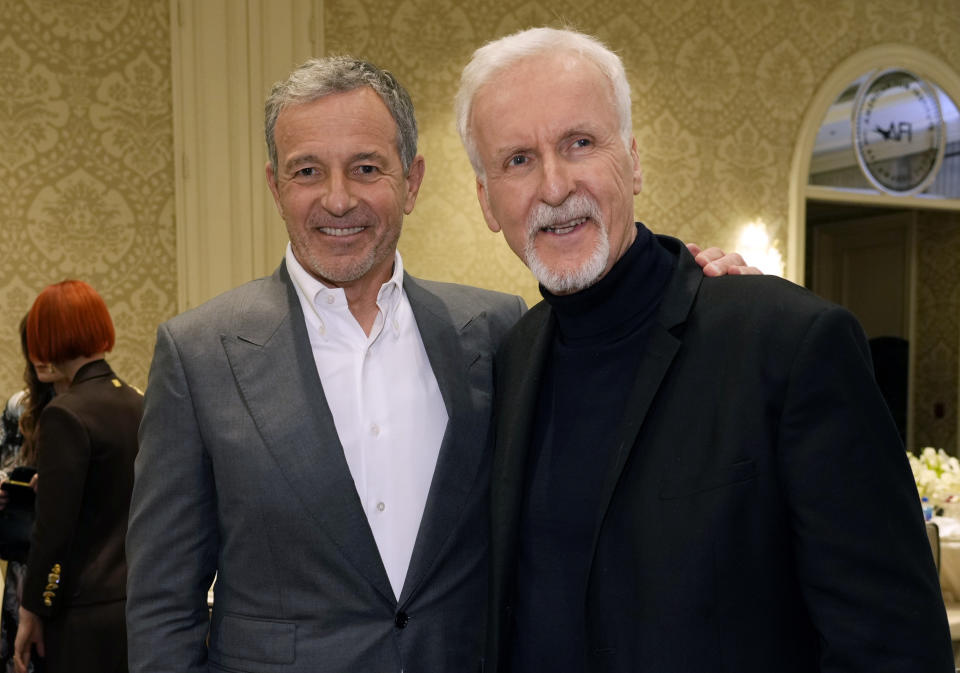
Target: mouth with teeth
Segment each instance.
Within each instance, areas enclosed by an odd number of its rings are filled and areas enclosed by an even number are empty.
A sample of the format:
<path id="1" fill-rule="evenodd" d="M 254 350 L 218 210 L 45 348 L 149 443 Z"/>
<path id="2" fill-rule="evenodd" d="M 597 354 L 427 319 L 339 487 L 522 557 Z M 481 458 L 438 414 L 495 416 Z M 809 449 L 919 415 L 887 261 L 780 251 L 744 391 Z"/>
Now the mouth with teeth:
<path id="1" fill-rule="evenodd" d="M 344 237 L 360 233 L 366 228 L 362 226 L 357 226 L 355 227 L 317 227 L 316 230 L 320 233 L 336 237 Z"/>
<path id="2" fill-rule="evenodd" d="M 588 221 L 589 217 L 581 217 L 576 219 L 541 227 L 541 231 L 561 236 L 570 234 L 577 230 L 582 225 Z"/>

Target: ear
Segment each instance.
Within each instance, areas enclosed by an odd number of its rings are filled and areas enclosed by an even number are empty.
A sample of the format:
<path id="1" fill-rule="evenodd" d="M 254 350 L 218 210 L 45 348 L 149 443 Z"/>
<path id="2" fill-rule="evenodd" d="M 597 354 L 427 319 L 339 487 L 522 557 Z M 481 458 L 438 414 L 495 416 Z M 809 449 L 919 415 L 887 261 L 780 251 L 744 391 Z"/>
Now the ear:
<path id="1" fill-rule="evenodd" d="M 636 195 L 640 193 L 642 185 L 642 173 L 637 146 L 636 138 L 634 136 L 631 140 L 630 154 L 633 165 L 633 194 Z"/>
<path id="2" fill-rule="evenodd" d="M 492 232 L 496 233 L 501 231 L 501 227 L 493 214 L 489 201 L 488 193 L 484 181 L 478 177 L 476 182 L 478 199 L 481 210 L 488 227 Z"/>
<path id="3" fill-rule="evenodd" d="M 412 212 L 425 174 L 425 163 L 424 159 L 421 155 L 417 155 L 414 159 L 406 176 L 407 186 L 407 190 L 404 205 L 404 213 L 408 215 Z"/>
<path id="4" fill-rule="evenodd" d="M 278 183 L 273 168 L 272 163 L 268 160 L 266 163 L 265 170 L 267 182 L 272 195 L 281 218 L 283 217 L 283 209 L 280 199 Z"/>

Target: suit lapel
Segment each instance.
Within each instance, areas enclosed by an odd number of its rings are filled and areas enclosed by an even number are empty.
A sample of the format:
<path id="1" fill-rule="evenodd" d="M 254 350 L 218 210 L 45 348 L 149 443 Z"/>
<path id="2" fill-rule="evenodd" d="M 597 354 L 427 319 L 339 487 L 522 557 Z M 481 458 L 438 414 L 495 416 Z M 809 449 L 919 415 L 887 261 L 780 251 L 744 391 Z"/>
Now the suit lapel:
<path id="1" fill-rule="evenodd" d="M 639 434 L 651 405 L 682 343 L 681 339 L 674 335 L 675 328 L 685 321 L 692 307 L 703 276 L 702 271 L 682 243 L 669 237 L 657 236 L 658 240 L 678 256 L 677 267 L 665 293 L 658 312 L 658 321 L 653 327 L 639 363 L 637 377 L 625 405 L 626 412 L 616 434 L 616 452 L 605 474 L 593 537 L 594 548 L 611 498 L 630 453 L 634 450 Z"/>
<path id="2" fill-rule="evenodd" d="M 314 362 L 300 303 L 285 267 L 281 267 L 273 276 L 264 281 L 262 290 L 238 318 L 238 333 L 221 335 L 221 340 L 238 386 L 264 443 L 275 459 L 292 492 L 299 498 L 302 508 L 321 526 L 353 564 L 383 596 L 393 603 L 394 596 L 347 464 Z"/>
<path id="3" fill-rule="evenodd" d="M 491 486 L 491 520 L 494 578 L 493 591 L 498 592 L 508 590 L 516 551 L 522 507 L 527 459 L 533 434 L 537 401 L 540 393 L 543 374 L 556 326 L 551 309 L 545 301 L 531 308 L 510 337 L 511 345 L 528 344 L 527 348 L 512 348 L 497 357 L 497 372 L 509 372 L 509 378 L 498 373 L 496 389 L 495 412 L 497 428 Z"/>
<path id="4" fill-rule="evenodd" d="M 399 601 L 401 605 L 409 599 L 423 581 L 452 534 L 471 495 L 477 487 L 478 470 L 487 448 L 491 390 L 477 387 L 472 381 L 470 368 L 490 365 L 481 361 L 487 354 L 479 352 L 470 336 L 473 317 L 457 319 L 438 297 L 405 274 L 404 285 L 421 337 L 448 414 L 448 420 L 412 557 Z"/>

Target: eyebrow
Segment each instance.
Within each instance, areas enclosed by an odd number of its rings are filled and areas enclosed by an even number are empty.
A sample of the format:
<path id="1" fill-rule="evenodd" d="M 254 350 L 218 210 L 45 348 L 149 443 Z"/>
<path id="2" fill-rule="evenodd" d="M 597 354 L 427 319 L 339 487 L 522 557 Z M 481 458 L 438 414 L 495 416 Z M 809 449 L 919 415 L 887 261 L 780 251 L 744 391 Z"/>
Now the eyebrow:
<path id="1" fill-rule="evenodd" d="M 288 160 L 284 165 L 285 170 L 290 171 L 295 169 L 300 166 L 307 164 L 322 164 L 326 163 L 316 155 L 312 154 L 306 154 Z M 353 163 L 373 160 L 375 161 L 386 162 L 386 157 L 381 152 L 375 151 L 369 151 L 367 152 L 360 152 L 351 156 L 348 163 Z"/>
<path id="2" fill-rule="evenodd" d="M 310 154 L 302 155 L 288 160 L 283 166 L 286 171 L 290 171 L 299 166 L 306 164 L 323 163 L 317 156 Z"/>
<path id="3" fill-rule="evenodd" d="M 597 138 L 598 134 L 596 130 L 590 127 L 586 121 L 572 126 L 561 134 L 557 142 L 563 142 L 577 136 L 586 136 L 592 138 Z M 531 150 L 531 146 L 519 145 L 509 145 L 502 146 L 494 150 L 493 156 L 499 160 L 519 154 L 529 153 Z"/>
<path id="4" fill-rule="evenodd" d="M 360 161 L 374 160 L 383 162 L 386 161 L 386 156 L 377 151 L 370 151 L 368 152 L 358 153 L 352 156 L 349 163 L 354 163 Z"/>
<path id="5" fill-rule="evenodd" d="M 509 146 L 505 146 L 498 148 L 492 153 L 496 161 L 501 161 L 518 154 L 530 153 L 530 147 L 521 145 L 513 145 Z"/>

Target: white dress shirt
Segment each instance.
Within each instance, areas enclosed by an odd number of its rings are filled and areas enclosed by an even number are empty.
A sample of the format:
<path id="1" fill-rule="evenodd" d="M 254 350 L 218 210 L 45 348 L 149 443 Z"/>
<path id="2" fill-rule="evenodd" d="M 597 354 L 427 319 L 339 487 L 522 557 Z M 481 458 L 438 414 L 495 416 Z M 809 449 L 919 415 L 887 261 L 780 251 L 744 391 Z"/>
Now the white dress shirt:
<path id="1" fill-rule="evenodd" d="M 315 362 L 353 480 L 395 595 L 399 597 L 408 569 L 448 419 L 448 415 L 408 300 L 402 286 L 403 274 L 401 256 L 396 252 L 393 275 L 380 289 L 377 301 L 379 312 L 368 337 L 348 308 L 344 290 L 325 286 L 301 267 L 288 243 L 286 254 L 286 266 L 298 290 Z"/>

